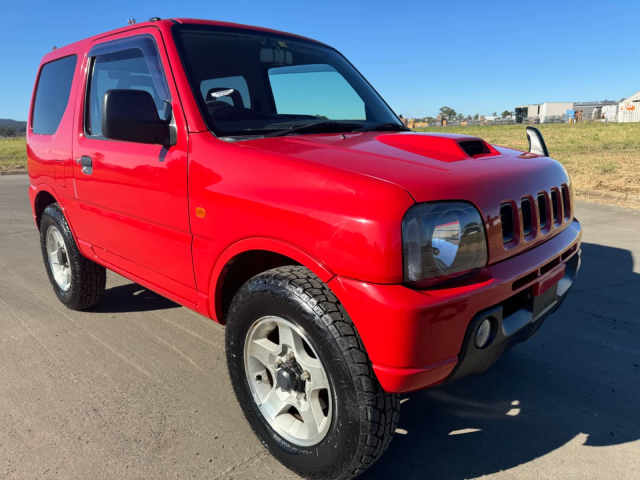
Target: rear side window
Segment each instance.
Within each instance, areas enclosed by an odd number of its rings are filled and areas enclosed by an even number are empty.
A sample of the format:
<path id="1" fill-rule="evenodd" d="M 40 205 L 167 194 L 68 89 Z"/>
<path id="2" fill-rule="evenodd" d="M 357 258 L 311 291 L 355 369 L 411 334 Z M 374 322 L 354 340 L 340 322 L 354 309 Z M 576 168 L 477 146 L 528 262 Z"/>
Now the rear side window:
<path id="1" fill-rule="evenodd" d="M 32 131 L 37 134 L 51 135 L 55 133 L 58 127 L 68 103 L 70 91 L 77 59 L 76 55 L 71 55 L 45 64 L 41 70 L 37 85 L 32 116 Z"/>

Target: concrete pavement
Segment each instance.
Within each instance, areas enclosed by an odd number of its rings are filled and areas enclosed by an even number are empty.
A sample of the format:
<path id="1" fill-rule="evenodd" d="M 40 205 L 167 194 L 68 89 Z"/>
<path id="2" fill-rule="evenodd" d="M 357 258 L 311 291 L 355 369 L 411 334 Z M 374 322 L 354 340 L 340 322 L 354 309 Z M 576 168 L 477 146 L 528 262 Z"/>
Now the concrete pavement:
<path id="1" fill-rule="evenodd" d="M 0 479 L 188 479 L 277 479 L 297 478 L 269 456 L 252 433 L 236 403 L 226 371 L 223 327 L 116 275 L 109 274 L 107 295 L 97 311 L 81 313 L 67 310 L 56 299 L 48 283 L 28 205 L 26 176 L 0 177 Z M 534 338 L 508 352 L 489 373 L 443 388 L 413 394 L 404 398 L 400 429 L 387 454 L 364 478 L 459 479 L 485 476 L 498 479 L 585 478 L 638 479 L 640 461 L 640 212 L 579 202 L 576 211 L 584 226 L 584 269 L 570 297 Z"/>

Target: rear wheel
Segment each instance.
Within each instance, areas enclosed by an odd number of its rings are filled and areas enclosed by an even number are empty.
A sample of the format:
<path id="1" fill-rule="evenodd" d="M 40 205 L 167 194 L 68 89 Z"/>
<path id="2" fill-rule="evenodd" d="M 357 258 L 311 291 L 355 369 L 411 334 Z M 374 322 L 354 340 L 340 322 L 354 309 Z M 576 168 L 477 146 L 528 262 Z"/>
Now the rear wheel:
<path id="1" fill-rule="evenodd" d="M 69 308 L 79 310 L 87 309 L 96 305 L 104 294 L 106 282 L 106 272 L 105 268 L 82 256 L 78 250 L 66 220 L 58 204 L 51 204 L 44 210 L 40 222 L 41 249 L 46 270 L 55 293 L 59 300 Z"/>
<path id="2" fill-rule="evenodd" d="M 269 270 L 250 279 L 234 297 L 227 316 L 226 341 L 228 366 L 236 395 L 250 424 L 262 442 L 284 465 L 306 478 L 349 479 L 360 474 L 380 457 L 390 442 L 399 417 L 398 397 L 383 391 L 374 375 L 370 362 L 354 326 L 338 300 L 312 272 L 302 266 L 288 266 Z"/>

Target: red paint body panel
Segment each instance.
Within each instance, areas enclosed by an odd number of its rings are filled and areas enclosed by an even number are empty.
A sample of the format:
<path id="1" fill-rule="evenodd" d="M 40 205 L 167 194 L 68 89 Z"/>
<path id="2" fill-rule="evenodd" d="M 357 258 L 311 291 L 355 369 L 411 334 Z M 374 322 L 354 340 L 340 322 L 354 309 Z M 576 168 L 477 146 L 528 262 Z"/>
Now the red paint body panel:
<path id="1" fill-rule="evenodd" d="M 80 238 L 110 256 L 115 255 L 133 262 L 146 270 L 154 271 L 188 287 L 195 288 L 192 260 L 190 249 L 191 239 L 188 216 L 187 163 L 188 136 L 177 90 L 171 79 L 169 62 L 164 54 L 163 41 L 158 29 L 153 27 L 135 29 L 135 35 L 147 34 L 153 37 L 159 49 L 172 99 L 172 106 L 177 125 L 177 143 L 167 150 L 163 146 L 94 138 L 85 135 L 83 125 L 83 104 L 86 89 L 80 89 L 74 134 L 74 157 L 89 156 L 93 162 L 93 174 L 84 175 L 78 162 L 74 164 L 74 191 L 79 212 L 73 222 L 77 224 Z M 127 32 L 91 42 L 89 48 L 106 40 L 110 41 L 129 36 Z M 84 68 L 88 68 L 86 54 L 83 60 Z"/>
<path id="2" fill-rule="evenodd" d="M 467 326 L 475 314 L 501 302 L 532 285 L 533 281 L 523 284 L 517 290 L 513 290 L 513 282 L 578 244 L 582 238 L 579 222 L 574 221 L 568 228 L 541 246 L 518 256 L 488 267 L 473 280 L 461 285 L 448 288 L 436 288 L 418 291 L 399 285 L 380 285 L 338 277 L 331 280 L 329 285 L 351 315 L 362 338 L 379 380 L 385 389 L 391 391 L 408 391 L 426 387 L 444 380 L 455 366 Z M 556 269 L 548 275 L 556 277 Z M 565 263 L 571 259 L 567 256 Z"/>
<path id="3" fill-rule="evenodd" d="M 390 183 L 350 171 L 288 155 L 278 154 L 259 148 L 261 141 L 228 143 L 216 139 L 208 132 L 191 135 L 191 145 L 189 187 L 192 207 L 203 206 L 208 212 L 204 219 L 190 217 L 194 238 L 194 260 L 198 285 L 208 283 L 214 260 L 227 246 L 244 238 L 265 237 L 291 243 L 311 257 L 316 259 L 333 273 L 380 283 L 388 283 L 402 281 L 401 235 L 400 222 L 404 212 L 414 203 L 406 191 Z M 314 146 L 306 141 L 288 142 L 298 155 Z"/>
<path id="4" fill-rule="evenodd" d="M 487 145 L 489 153 L 469 157 L 458 142 L 477 139 L 467 136 L 379 132 L 305 135 L 226 142 L 209 132 L 196 104 L 171 35 L 173 22 L 212 24 L 232 28 L 268 30 L 225 23 L 177 19 L 140 24 L 105 33 L 50 52 L 42 63 L 75 53 L 78 57 L 69 103 L 55 135 L 34 135 L 30 117 L 27 132 L 31 201 L 35 209 L 40 192 L 51 194 L 64 210 L 81 252 L 88 258 L 220 322 L 219 295 L 225 266 L 242 252 L 262 250 L 281 254 L 311 269 L 339 298 L 358 329 L 382 386 L 389 391 L 409 391 L 442 382 L 456 366 L 465 330 L 474 314 L 514 295 L 512 282 L 580 242 L 580 226 L 568 214 L 557 227 L 537 230 L 526 240 L 506 248 L 501 237 L 500 205 L 571 183 L 563 167 L 551 158 L 524 156 L 513 150 Z M 144 33 L 154 36 L 169 87 L 177 131 L 177 143 L 168 149 L 157 146 L 86 137 L 83 116 L 89 51 L 94 44 Z M 401 218 L 415 202 L 462 200 L 473 203 L 482 215 L 488 240 L 489 265 L 464 283 L 419 291 L 403 286 Z M 84 175 L 75 160 L 85 154 L 93 159 L 93 175 Z M 523 238 L 521 213 L 516 219 L 516 238 Z"/>
<path id="5" fill-rule="evenodd" d="M 504 148 L 495 148 L 497 155 L 451 161 L 448 146 L 440 159 L 415 153 L 418 149 L 439 151 L 439 147 L 448 140 L 475 137 L 452 136 L 412 133 L 383 134 L 371 132 L 343 135 L 314 135 L 254 140 L 245 143 L 267 153 L 275 153 L 390 182 L 407 191 L 418 202 L 445 200 L 463 200 L 473 203 L 483 215 L 489 244 L 489 262 L 494 263 L 533 247 L 550 237 L 541 234 L 530 242 L 523 242 L 512 249 L 506 249 L 502 241 L 500 226 L 500 204 L 510 201 L 518 201 L 525 196 L 536 196 L 539 192 L 570 183 L 569 177 L 560 163 L 548 157 L 520 158 L 521 152 Z M 401 273 L 399 269 L 395 274 L 375 281 L 383 283 L 397 282 Z M 554 234 L 567 226 L 565 222 Z"/>
<path id="6" fill-rule="evenodd" d="M 447 162 L 454 162 L 468 159 L 469 155 L 464 151 L 459 142 L 462 141 L 475 141 L 480 142 L 487 148 L 488 152 L 482 154 L 474 155 L 473 158 L 477 158 L 490 156 L 499 155 L 498 151 L 490 145 L 478 138 L 460 135 L 447 135 L 443 134 L 433 135 L 429 135 L 427 139 L 424 135 L 406 135 L 388 134 L 378 136 L 377 140 L 384 144 L 419 155 L 436 159 Z"/>

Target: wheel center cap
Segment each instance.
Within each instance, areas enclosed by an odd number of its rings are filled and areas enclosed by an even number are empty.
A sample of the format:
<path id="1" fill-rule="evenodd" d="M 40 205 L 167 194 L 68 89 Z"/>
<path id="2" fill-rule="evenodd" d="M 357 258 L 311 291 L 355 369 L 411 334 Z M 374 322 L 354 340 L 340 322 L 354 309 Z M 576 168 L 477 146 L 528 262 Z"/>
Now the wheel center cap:
<path id="1" fill-rule="evenodd" d="M 64 251 L 61 250 L 63 249 L 58 249 L 57 255 L 58 263 L 63 266 L 66 266 L 67 262 L 67 257 Z"/>
<path id="2" fill-rule="evenodd" d="M 302 371 L 301 367 L 295 362 L 285 364 L 276 371 L 276 386 L 282 390 L 288 392 L 293 391 L 300 392 L 304 392 L 304 381 L 301 379 Z"/>

